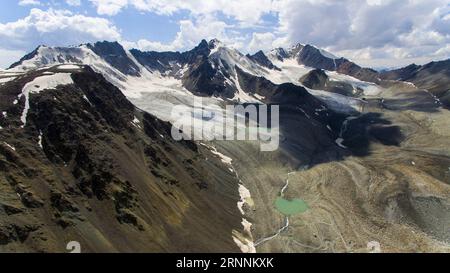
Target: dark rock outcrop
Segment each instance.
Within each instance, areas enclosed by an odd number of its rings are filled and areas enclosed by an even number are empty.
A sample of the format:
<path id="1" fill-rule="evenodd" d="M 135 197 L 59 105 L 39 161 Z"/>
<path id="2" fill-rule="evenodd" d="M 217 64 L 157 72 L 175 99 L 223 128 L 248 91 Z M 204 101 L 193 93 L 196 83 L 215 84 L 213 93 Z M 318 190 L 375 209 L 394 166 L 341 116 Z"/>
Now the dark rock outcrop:
<path id="1" fill-rule="evenodd" d="M 122 46 L 117 42 L 110 42 L 105 41 L 101 42 L 97 42 L 93 44 L 86 45 L 94 52 L 112 66 L 121 72 L 126 75 L 139 76 L 139 67 L 133 62 L 128 57 L 126 52 Z"/>
<path id="2" fill-rule="evenodd" d="M 248 54 L 246 56 L 260 65 L 267 68 L 280 71 L 280 68 L 276 67 L 261 50 L 252 55 Z"/>
<path id="3" fill-rule="evenodd" d="M 344 95 L 349 96 L 357 96 L 362 93 L 362 90 L 355 90 L 351 84 L 345 82 L 339 81 L 330 81 L 328 76 L 324 70 L 316 69 L 309 72 L 298 80 L 305 86 L 309 88 L 319 90 L 323 90 Z"/>

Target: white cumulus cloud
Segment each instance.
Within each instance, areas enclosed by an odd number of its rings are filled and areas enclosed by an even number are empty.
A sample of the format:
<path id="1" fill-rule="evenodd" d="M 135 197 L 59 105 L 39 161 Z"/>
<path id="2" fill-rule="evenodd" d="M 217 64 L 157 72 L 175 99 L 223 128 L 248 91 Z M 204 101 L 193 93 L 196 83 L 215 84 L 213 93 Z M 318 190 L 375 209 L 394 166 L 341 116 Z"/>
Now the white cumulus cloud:
<path id="1" fill-rule="evenodd" d="M 39 5 L 41 4 L 40 1 L 36 0 L 20 0 L 18 4 L 22 6 L 33 5 Z"/>
<path id="2" fill-rule="evenodd" d="M 271 49 L 275 47 L 274 44 L 274 40 L 275 42 L 276 38 L 274 34 L 270 32 L 267 32 L 263 33 L 254 33 L 252 34 L 252 38 L 248 46 L 247 50 L 250 52 L 255 52 L 261 50 L 266 51 Z"/>
<path id="3" fill-rule="evenodd" d="M 145 39 L 141 39 L 135 42 L 129 41 L 122 41 L 121 43 L 128 48 L 136 48 L 142 50 L 169 51 L 183 50 L 190 49 L 198 44 L 203 39 L 209 40 L 215 38 L 220 40 L 229 46 L 235 48 L 243 48 L 244 44 L 244 39 L 240 34 L 233 31 L 233 26 L 229 25 L 222 21 L 218 20 L 211 16 L 199 16 L 194 20 L 183 20 L 179 21 L 179 30 L 172 41 L 168 43 L 163 43 L 156 41 L 152 41 Z"/>
<path id="4" fill-rule="evenodd" d="M 107 19 L 95 17 L 90 17 L 78 14 L 74 14 L 70 11 L 49 9 L 45 11 L 40 9 L 35 8 L 30 10 L 29 15 L 16 21 L 2 24 L 0 22 L 0 44 L 3 49 L 28 50 L 35 47 L 40 44 L 44 44 L 53 46 L 58 45 L 74 45 L 87 42 L 101 40 L 120 40 L 121 35 L 118 29 Z"/>
<path id="5" fill-rule="evenodd" d="M 196 0 L 192 0 L 188 1 L 184 0 L 88 0 L 96 6 L 97 12 L 101 15 L 110 15 L 110 16 L 118 14 L 123 8 L 132 7 L 140 11 L 152 12 L 158 14 L 170 15 L 176 12 L 184 10 L 189 12 L 194 15 L 208 15 L 219 12 L 236 19 L 236 20 L 249 23 L 257 23 L 261 18 L 265 14 L 272 10 L 272 0 L 248 0 L 244 1 L 240 0 L 216 0 L 212 1 Z"/>
<path id="6" fill-rule="evenodd" d="M 377 65 L 383 59 L 395 64 L 397 59 L 406 61 L 432 59 L 449 57 L 445 50 L 440 50 L 450 44 L 450 22 L 447 18 L 450 13 L 450 7 L 447 0 L 370 0 L 364 1 L 342 0 L 338 1 L 328 0 L 277 0 L 274 5 L 279 21 L 279 31 L 291 43 L 301 42 L 310 43 L 361 62 L 369 64 L 370 60 L 379 59 Z"/>
<path id="7" fill-rule="evenodd" d="M 71 6 L 80 6 L 81 4 L 81 0 L 66 0 L 66 3 Z"/>

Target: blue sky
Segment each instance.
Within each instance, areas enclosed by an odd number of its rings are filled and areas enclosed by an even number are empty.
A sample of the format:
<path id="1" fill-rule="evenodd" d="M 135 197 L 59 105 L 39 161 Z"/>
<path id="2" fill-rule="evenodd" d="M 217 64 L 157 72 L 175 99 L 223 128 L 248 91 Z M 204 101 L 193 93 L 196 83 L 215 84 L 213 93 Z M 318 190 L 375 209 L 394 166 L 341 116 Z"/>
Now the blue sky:
<path id="1" fill-rule="evenodd" d="M 178 12 L 172 16 L 162 15 L 158 15 L 154 13 L 147 13 L 139 12 L 132 8 L 124 8 L 121 12 L 114 16 L 101 16 L 106 18 L 119 28 L 124 39 L 130 40 L 138 40 L 145 37 L 163 42 L 167 42 L 171 41 L 178 31 L 178 21 L 184 19 L 188 19 L 188 13 L 184 11 Z M 20 1 L 12 0 L 6 0 L 2 5 L 2 9 L 0 9 L 0 23 L 14 22 L 29 15 L 31 9 L 36 8 L 46 10 L 50 8 L 57 9 L 66 9 L 76 13 L 91 17 L 98 17 L 95 6 L 87 1 L 81 1 L 79 6 L 68 5 L 66 1 L 56 0 L 52 1 L 44 0 L 39 1 L 40 4 L 31 4 L 19 5 Z"/>
<path id="2" fill-rule="evenodd" d="M 138 48 L 142 50 L 175 50 L 182 51 L 192 48 L 202 39 L 218 38 L 231 47 L 235 47 L 245 53 L 260 50 L 268 50 L 275 47 L 287 47 L 297 43 L 309 43 L 328 50 L 336 55 L 349 58 L 365 66 L 378 67 L 390 67 L 450 58 L 450 5 L 448 0 L 251 0 L 32 0 L 4 0 L 0 10 L 0 67 L 5 67 L 40 44 L 65 46 L 101 40 L 117 40 L 127 48 Z"/>

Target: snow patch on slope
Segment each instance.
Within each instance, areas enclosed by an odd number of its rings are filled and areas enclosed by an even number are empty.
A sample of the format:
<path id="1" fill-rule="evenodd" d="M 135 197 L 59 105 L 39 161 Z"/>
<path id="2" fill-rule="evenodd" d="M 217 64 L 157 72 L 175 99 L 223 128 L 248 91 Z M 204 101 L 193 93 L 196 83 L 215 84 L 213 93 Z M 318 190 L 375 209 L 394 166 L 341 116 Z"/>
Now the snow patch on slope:
<path id="1" fill-rule="evenodd" d="M 238 245 L 243 253 L 256 253 L 256 249 L 253 240 L 251 229 L 252 224 L 247 219 L 243 218 L 241 223 L 243 227 L 244 235 L 237 231 L 233 231 L 233 238 L 234 242 Z M 244 217 L 245 213 L 242 206 L 246 203 L 253 207 L 253 201 L 251 197 L 250 191 L 243 185 L 239 183 L 239 188 L 240 200 L 237 204 L 240 211 Z"/>
<path id="2" fill-rule="evenodd" d="M 25 97 L 25 104 L 24 109 L 21 116 L 21 120 L 23 124 L 22 127 L 26 125 L 26 119 L 29 108 L 29 97 L 30 93 L 38 93 L 46 89 L 54 89 L 58 86 L 63 85 L 69 85 L 74 83 L 71 77 L 71 73 L 56 73 L 56 74 L 37 77 L 32 81 L 26 84 L 25 85 L 22 90 L 22 93 L 18 95 L 18 99 L 23 96 Z"/>
<path id="3" fill-rule="evenodd" d="M 338 73 L 334 71 L 326 71 L 326 73 L 329 77 L 331 81 L 337 81 L 344 82 L 350 84 L 355 88 L 359 88 L 364 91 L 363 92 L 365 96 L 377 96 L 381 94 L 384 90 L 383 88 L 373 83 L 362 81 L 351 76 L 343 74 Z"/>
<path id="4" fill-rule="evenodd" d="M 41 149 L 43 149 L 42 141 L 42 137 L 43 137 L 42 131 L 39 131 L 38 140 L 38 144 Z"/>
<path id="5" fill-rule="evenodd" d="M 3 77 L 5 78 L 0 78 L 0 85 L 1 85 L 7 82 L 14 80 L 16 77 Z M 1 73 L 0 75 L 1 77 Z"/>
<path id="6" fill-rule="evenodd" d="M 288 82 L 296 84 L 300 84 L 299 79 L 303 76 L 309 72 L 314 69 L 297 63 L 299 62 L 294 58 L 289 58 L 282 61 L 273 57 L 271 60 L 273 64 L 281 69 L 281 71 L 273 70 L 266 70 L 266 72 L 263 76 L 269 80 L 276 84 L 280 84 Z"/>
<path id="7" fill-rule="evenodd" d="M 81 67 L 78 65 L 68 64 L 64 64 L 66 65 L 60 65 L 57 67 L 59 71 L 60 70 L 79 70 Z"/>
<path id="8" fill-rule="evenodd" d="M 340 147 L 344 149 L 347 149 L 347 147 L 343 145 L 344 139 L 342 138 L 337 138 L 335 141 L 336 144 Z"/>
<path id="9" fill-rule="evenodd" d="M 261 104 L 262 102 L 260 101 L 255 97 L 250 96 L 249 94 L 244 91 L 241 87 L 238 78 L 237 80 L 237 75 L 234 76 L 233 81 L 236 87 L 237 91 L 232 99 L 233 101 L 237 101 L 240 103 L 254 103 Z"/>
<path id="10" fill-rule="evenodd" d="M 16 148 L 15 147 L 11 145 L 6 142 L 3 142 L 3 144 L 9 148 L 14 151 L 16 151 Z"/>
<path id="11" fill-rule="evenodd" d="M 233 230 L 232 237 L 234 241 L 243 253 L 256 253 L 256 249 L 253 242 L 253 237 L 251 232 L 251 228 L 252 224 L 248 220 L 243 217 L 242 220 L 241 225 L 242 223 L 244 233 L 238 232 L 240 231 Z M 238 192 L 239 190 L 240 199 L 237 203 L 237 207 L 243 216 L 246 214 L 243 207 L 246 202 L 250 206 L 254 206 L 251 196 L 250 191 L 241 183 L 239 183 Z M 217 151 L 217 150 L 214 146 L 210 146 L 204 143 L 199 143 L 209 149 L 213 154 L 218 156 L 221 160 L 225 164 L 230 166 L 230 171 L 234 173 L 239 181 L 242 182 L 239 177 L 232 164 L 232 158 L 229 157 Z"/>
<path id="12" fill-rule="evenodd" d="M 233 233 L 233 241 L 237 244 L 240 249 L 242 253 L 256 253 L 256 249 L 253 242 L 249 239 L 242 236 L 239 232 L 235 231 Z"/>
<path id="13" fill-rule="evenodd" d="M 309 89 L 305 87 L 308 92 L 317 98 L 322 101 L 331 109 L 337 112 L 343 113 L 350 114 L 357 112 L 362 112 L 364 106 L 366 102 L 360 99 L 354 98 L 339 94 L 326 91 Z"/>
<path id="14" fill-rule="evenodd" d="M 209 147 L 211 152 L 216 155 L 220 158 L 222 162 L 228 165 L 231 165 L 232 163 L 232 158 L 229 157 L 217 151 L 218 150 L 214 147 L 207 146 Z"/>
<path id="15" fill-rule="evenodd" d="M 219 70 L 225 69 L 228 75 L 235 75 L 235 65 L 239 66 L 239 68 L 248 73 L 255 75 L 262 75 L 265 70 L 250 59 L 235 49 L 231 49 L 226 47 L 219 46 L 216 51 L 209 55 L 209 59 L 212 64 L 217 63 L 219 64 Z"/>

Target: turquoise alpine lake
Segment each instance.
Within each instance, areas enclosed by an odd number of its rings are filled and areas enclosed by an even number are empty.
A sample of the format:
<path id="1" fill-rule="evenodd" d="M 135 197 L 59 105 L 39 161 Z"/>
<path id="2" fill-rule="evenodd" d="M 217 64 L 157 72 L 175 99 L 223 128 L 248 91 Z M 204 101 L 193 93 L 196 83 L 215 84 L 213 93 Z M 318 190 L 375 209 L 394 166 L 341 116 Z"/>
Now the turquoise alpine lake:
<path id="1" fill-rule="evenodd" d="M 296 214 L 305 212 L 309 208 L 306 202 L 300 199 L 298 199 L 288 200 L 281 197 L 278 197 L 275 203 L 275 206 L 278 211 L 287 216 L 295 215 Z"/>

